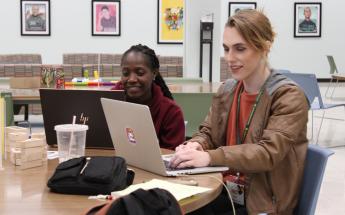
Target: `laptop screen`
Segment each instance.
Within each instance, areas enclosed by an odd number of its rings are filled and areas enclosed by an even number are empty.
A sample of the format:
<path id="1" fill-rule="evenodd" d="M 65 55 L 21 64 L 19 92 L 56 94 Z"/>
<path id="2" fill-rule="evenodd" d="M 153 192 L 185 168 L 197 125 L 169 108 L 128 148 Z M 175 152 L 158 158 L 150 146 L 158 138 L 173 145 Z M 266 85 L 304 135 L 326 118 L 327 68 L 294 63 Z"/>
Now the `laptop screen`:
<path id="1" fill-rule="evenodd" d="M 110 135 L 101 103 L 100 98 L 107 98 L 117 100 L 124 100 L 124 91 L 85 90 L 72 90 L 50 89 L 40 89 L 40 97 L 43 117 L 46 136 L 47 144 L 52 145 L 57 144 L 56 132 L 54 129 L 54 125 L 65 124 L 71 124 L 75 114 L 77 124 L 84 124 L 88 125 L 89 129 L 87 132 L 86 141 L 86 147 L 91 148 L 113 148 L 113 144 Z"/>

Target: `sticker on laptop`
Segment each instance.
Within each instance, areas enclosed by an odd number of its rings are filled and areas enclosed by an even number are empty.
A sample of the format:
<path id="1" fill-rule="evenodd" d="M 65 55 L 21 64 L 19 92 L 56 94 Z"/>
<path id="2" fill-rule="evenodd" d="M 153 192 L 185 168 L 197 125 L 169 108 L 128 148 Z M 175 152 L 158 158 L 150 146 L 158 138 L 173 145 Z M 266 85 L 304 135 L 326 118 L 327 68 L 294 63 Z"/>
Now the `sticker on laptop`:
<path id="1" fill-rule="evenodd" d="M 137 142 L 135 138 L 134 132 L 133 129 L 129 128 L 124 129 L 126 130 L 127 137 L 129 142 L 133 144 L 136 144 Z"/>

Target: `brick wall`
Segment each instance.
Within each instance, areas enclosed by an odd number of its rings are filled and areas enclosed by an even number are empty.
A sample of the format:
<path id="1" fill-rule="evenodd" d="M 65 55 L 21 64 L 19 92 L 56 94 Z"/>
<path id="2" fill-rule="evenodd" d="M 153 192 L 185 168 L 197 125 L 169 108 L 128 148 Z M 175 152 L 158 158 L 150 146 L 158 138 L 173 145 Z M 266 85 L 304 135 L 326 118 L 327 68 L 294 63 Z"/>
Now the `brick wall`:
<path id="1" fill-rule="evenodd" d="M 101 54 L 100 63 L 103 64 L 119 64 L 121 63 L 121 59 L 122 55 L 120 54 Z"/>
<path id="2" fill-rule="evenodd" d="M 70 54 L 63 54 L 63 64 L 97 64 L 98 62 L 98 54 L 94 53 L 72 53 Z"/>
<path id="3" fill-rule="evenodd" d="M 40 76 L 41 70 L 41 64 L 0 64 L 0 77 L 27 77 Z"/>
<path id="4" fill-rule="evenodd" d="M 160 64 L 160 72 L 163 77 L 182 77 L 183 75 L 183 57 L 175 56 L 158 56 L 158 57 Z"/>
<path id="5" fill-rule="evenodd" d="M 224 58 L 225 57 L 221 57 L 220 62 L 220 80 L 221 82 L 226 80 L 230 78 L 231 78 L 231 73 L 229 72 L 227 64 Z"/>
<path id="6" fill-rule="evenodd" d="M 121 68 L 120 66 L 122 54 L 100 54 L 100 65 L 98 68 L 98 54 L 96 53 L 91 54 L 91 53 L 74 53 L 70 54 L 63 54 L 63 65 L 65 69 L 65 74 L 66 80 L 70 80 L 74 77 L 82 77 L 82 70 L 88 70 L 91 77 L 94 71 L 99 70 L 101 76 L 106 77 L 121 76 Z M 182 77 L 182 70 L 183 61 L 182 57 L 176 56 L 158 56 L 160 63 L 160 71 L 163 77 Z M 82 67 L 76 67 L 73 69 L 64 64 L 73 65 L 75 64 Z"/>
<path id="7" fill-rule="evenodd" d="M 42 64 L 41 54 L 6 54 L 4 55 L 0 55 L 0 64 Z"/>

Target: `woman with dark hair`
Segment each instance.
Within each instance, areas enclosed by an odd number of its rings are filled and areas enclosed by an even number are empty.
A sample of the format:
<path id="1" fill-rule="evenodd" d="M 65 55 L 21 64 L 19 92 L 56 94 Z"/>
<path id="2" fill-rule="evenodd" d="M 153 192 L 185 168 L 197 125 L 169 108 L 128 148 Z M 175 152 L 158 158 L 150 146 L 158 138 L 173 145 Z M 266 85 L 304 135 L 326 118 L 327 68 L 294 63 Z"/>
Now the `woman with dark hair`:
<path id="1" fill-rule="evenodd" d="M 126 97 L 126 101 L 134 103 L 143 104 L 149 106 L 159 143 L 162 148 L 173 149 L 185 141 L 185 128 L 183 114 L 179 106 L 173 101 L 173 97 L 159 71 L 160 64 L 158 58 L 153 50 L 146 46 L 141 44 L 133 46 L 124 53 L 121 60 L 121 64 L 122 72 L 121 81 L 117 83 L 113 90 L 117 90 L 121 89 L 125 90 Z"/>

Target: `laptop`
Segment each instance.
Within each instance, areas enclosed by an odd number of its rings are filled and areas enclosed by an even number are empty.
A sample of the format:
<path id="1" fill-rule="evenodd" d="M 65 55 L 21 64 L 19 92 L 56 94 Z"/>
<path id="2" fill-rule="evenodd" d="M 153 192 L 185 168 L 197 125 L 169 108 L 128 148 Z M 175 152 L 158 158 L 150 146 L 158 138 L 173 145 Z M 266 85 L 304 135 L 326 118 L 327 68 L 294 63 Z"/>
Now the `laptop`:
<path id="1" fill-rule="evenodd" d="M 148 106 L 126 102 L 118 101 L 105 98 L 100 98 L 113 143 L 116 150 L 116 155 L 125 158 L 128 164 L 163 176 L 175 176 L 183 174 L 196 174 L 212 172 L 219 172 L 228 170 L 228 167 L 206 167 L 198 168 L 176 169 L 170 169 L 167 165 L 172 155 L 164 155 L 162 156 L 157 136 Z"/>
<path id="2" fill-rule="evenodd" d="M 86 148 L 113 148 L 113 145 L 105 118 L 101 104 L 100 99 L 102 97 L 118 100 L 124 100 L 124 91 L 84 90 L 74 90 L 52 89 L 40 89 L 40 97 L 45 130 L 47 143 L 53 145 L 57 144 L 56 132 L 54 129 L 54 125 L 65 124 L 71 124 L 73 120 L 73 115 L 76 115 L 76 124 L 85 124 L 89 127 L 86 138 Z"/>

